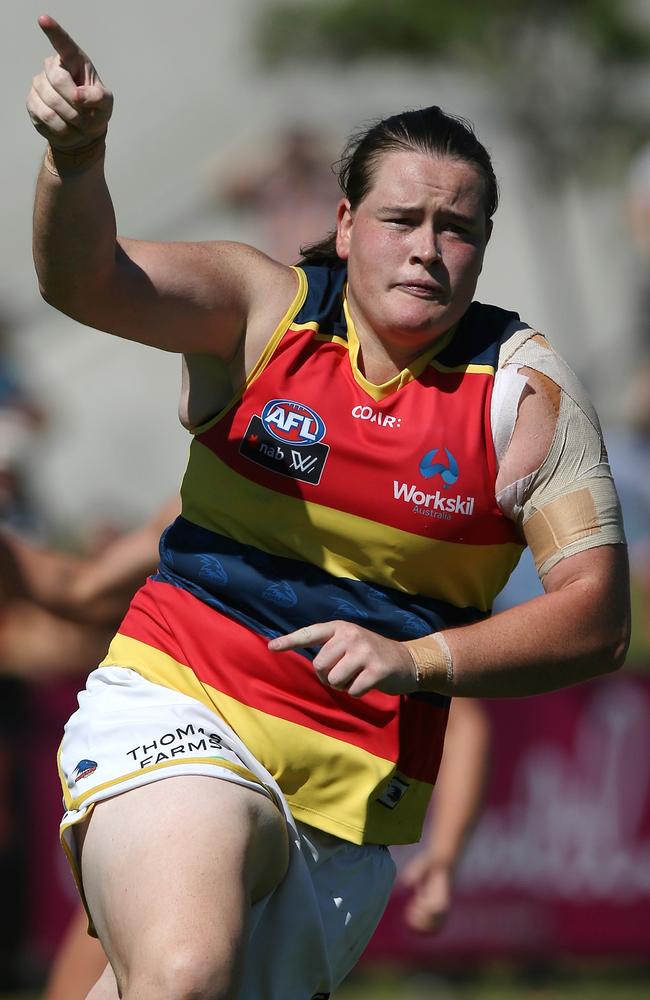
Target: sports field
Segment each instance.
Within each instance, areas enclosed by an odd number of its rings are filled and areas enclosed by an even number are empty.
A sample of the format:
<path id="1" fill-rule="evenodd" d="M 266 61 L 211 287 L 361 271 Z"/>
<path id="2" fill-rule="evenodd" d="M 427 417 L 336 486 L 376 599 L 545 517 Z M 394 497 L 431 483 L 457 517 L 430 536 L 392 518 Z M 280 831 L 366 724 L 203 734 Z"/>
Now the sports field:
<path id="1" fill-rule="evenodd" d="M 394 970 L 354 978 L 336 994 L 336 1000 L 646 1000 L 650 995 L 650 969 L 609 968 L 598 971 L 574 970 L 557 973 L 527 972 L 500 970 L 445 978 L 422 972 L 398 972 Z"/>
<path id="2" fill-rule="evenodd" d="M 599 969 L 575 969 L 551 972 L 516 971 L 511 969 L 501 969 L 442 977 L 425 972 L 390 969 L 354 974 L 345 986 L 340 989 L 333 1000 L 646 1000 L 650 995 L 650 968 L 612 967 Z M 0 1000 L 41 1000 L 38 993 L 0 994 Z"/>

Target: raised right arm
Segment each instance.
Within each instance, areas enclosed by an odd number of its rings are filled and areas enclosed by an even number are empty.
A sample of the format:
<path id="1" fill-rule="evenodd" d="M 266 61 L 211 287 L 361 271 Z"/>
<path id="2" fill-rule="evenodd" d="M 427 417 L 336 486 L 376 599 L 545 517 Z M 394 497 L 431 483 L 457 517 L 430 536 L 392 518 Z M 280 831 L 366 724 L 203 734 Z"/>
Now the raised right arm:
<path id="1" fill-rule="evenodd" d="M 44 14 L 38 21 L 55 50 L 33 81 L 26 105 L 35 128 L 48 140 L 49 148 L 39 174 L 34 213 L 34 257 L 42 295 L 51 305 L 82 323 L 131 340 L 182 353 L 207 353 L 228 360 L 235 356 L 245 333 L 253 338 L 252 353 L 257 355 L 294 296 L 298 284 L 294 272 L 250 247 L 234 243 L 153 243 L 117 238 L 115 216 L 104 174 L 104 138 L 114 103 L 87 55 L 53 19 Z"/>

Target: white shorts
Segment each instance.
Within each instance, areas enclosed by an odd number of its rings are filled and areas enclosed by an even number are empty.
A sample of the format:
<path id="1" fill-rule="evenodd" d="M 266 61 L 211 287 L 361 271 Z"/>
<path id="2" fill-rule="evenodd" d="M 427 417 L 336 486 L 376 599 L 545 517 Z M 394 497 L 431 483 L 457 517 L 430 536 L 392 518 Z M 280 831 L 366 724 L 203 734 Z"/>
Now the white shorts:
<path id="1" fill-rule="evenodd" d="M 79 708 L 66 725 L 58 759 L 66 809 L 61 826 L 61 839 L 83 899 L 73 826 L 89 817 L 93 804 L 150 782 L 177 775 L 197 774 L 212 776 L 244 785 L 270 797 L 286 817 L 291 854 L 288 871 L 280 885 L 251 909 L 249 956 L 240 1000 L 307 1000 L 330 995 L 358 960 L 374 930 L 388 901 L 396 870 L 387 848 L 374 845 L 358 846 L 295 821 L 277 783 L 249 751 L 225 721 L 200 702 L 170 688 L 150 682 L 129 668 L 101 667 L 90 674 L 85 690 L 79 694 Z"/>

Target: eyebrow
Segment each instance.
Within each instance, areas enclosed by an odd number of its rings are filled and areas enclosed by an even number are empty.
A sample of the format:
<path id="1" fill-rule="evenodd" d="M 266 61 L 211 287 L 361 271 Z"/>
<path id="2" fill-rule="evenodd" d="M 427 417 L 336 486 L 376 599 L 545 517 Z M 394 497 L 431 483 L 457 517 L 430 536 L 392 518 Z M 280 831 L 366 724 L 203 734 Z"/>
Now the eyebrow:
<path id="1" fill-rule="evenodd" d="M 385 206 L 380 206 L 378 213 L 387 215 L 396 214 L 416 214 L 422 211 L 422 207 L 418 205 L 389 205 Z M 439 210 L 438 214 L 459 222 L 469 225 L 475 224 L 478 220 L 478 216 L 467 215 L 450 208 L 443 208 Z"/>
<path id="2" fill-rule="evenodd" d="M 393 214 L 397 214 L 401 213 L 406 214 L 412 214 L 422 211 L 421 207 L 416 205 L 389 205 L 385 206 L 380 206 L 378 210 L 380 213 Z"/>

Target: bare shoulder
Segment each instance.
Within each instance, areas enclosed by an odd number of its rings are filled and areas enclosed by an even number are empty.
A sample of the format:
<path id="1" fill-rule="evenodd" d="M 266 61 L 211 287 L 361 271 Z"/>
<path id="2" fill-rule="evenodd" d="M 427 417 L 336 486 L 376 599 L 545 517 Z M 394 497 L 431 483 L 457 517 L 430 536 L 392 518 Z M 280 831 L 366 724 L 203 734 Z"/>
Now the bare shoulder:
<path id="1" fill-rule="evenodd" d="M 299 305 L 298 298 L 302 284 L 298 270 L 276 261 L 260 251 L 251 247 L 239 245 L 240 263 L 242 270 L 246 272 L 248 309 L 247 340 L 262 340 L 264 345 L 284 316 Z"/>
<path id="2" fill-rule="evenodd" d="M 205 305 L 209 300 L 223 305 L 231 301 L 247 302 L 261 289 L 284 288 L 288 291 L 296 280 L 293 269 L 274 260 L 250 245 L 229 241 L 175 242 L 147 242 L 120 236 L 119 244 L 122 251 L 131 261 L 144 271 L 155 286 L 166 289 L 175 282 L 182 287 L 189 286 L 188 291 L 201 294 Z"/>
<path id="3" fill-rule="evenodd" d="M 298 278 L 295 271 L 246 244 L 222 241 L 194 242 L 146 242 L 120 237 L 118 251 L 118 264 L 113 281 L 104 289 L 98 307 L 101 317 L 90 317 L 90 324 L 121 336 L 172 351 L 214 354 L 225 360 L 232 358 L 253 324 L 256 330 L 261 310 L 280 318 L 289 307 L 298 287 Z"/>

